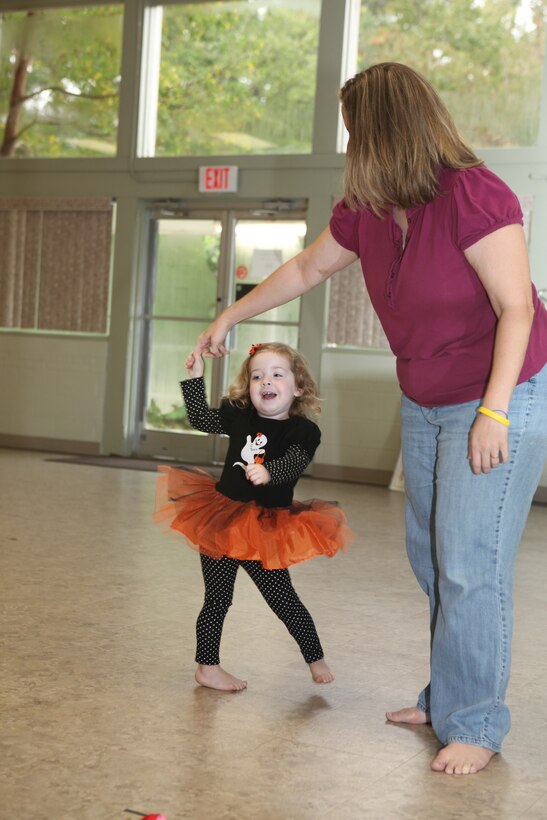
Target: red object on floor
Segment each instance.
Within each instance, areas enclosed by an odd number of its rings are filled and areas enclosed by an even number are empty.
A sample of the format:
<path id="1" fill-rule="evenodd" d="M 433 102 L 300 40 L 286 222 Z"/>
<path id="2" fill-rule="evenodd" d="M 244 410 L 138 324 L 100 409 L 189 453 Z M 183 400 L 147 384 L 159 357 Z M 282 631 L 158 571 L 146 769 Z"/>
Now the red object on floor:
<path id="1" fill-rule="evenodd" d="M 144 815 L 143 820 L 167 820 L 167 819 L 164 815 L 156 814 L 149 814 L 145 816 Z"/>

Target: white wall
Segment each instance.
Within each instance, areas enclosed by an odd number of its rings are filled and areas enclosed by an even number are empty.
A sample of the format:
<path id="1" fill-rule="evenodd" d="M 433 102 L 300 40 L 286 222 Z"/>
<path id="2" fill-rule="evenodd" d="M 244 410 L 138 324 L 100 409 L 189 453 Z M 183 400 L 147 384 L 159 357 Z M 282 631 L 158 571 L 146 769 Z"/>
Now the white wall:
<path id="1" fill-rule="evenodd" d="M 51 440 L 51 448 L 62 450 L 64 442 L 68 451 L 99 450 L 102 438 L 108 340 L 100 339 L 14 334 L 0 334 L 0 366 L 2 374 L 2 399 L 0 403 L 0 444 L 31 439 L 44 446 L 43 438 Z M 322 465 L 391 474 L 395 467 L 400 447 L 399 405 L 400 393 L 396 377 L 394 358 L 389 353 L 337 350 L 326 349 L 322 354 L 320 383 L 323 401 L 321 418 L 322 442 L 313 463 L 320 469 Z M 547 488 L 547 465 L 539 486 Z"/>
<path id="2" fill-rule="evenodd" d="M 327 349 L 322 356 L 320 385 L 323 401 L 320 422 L 322 441 L 314 461 L 320 475 L 322 465 L 348 467 L 367 471 L 392 472 L 395 468 L 400 448 L 400 390 L 396 377 L 394 357 L 389 353 L 333 350 Z M 547 488 L 547 463 L 540 481 L 540 488 Z"/>
<path id="3" fill-rule="evenodd" d="M 96 444 L 98 449 L 102 435 L 107 346 L 108 340 L 59 336 L 12 334 L 0 334 L 0 367 L 2 375 L 2 400 L 0 404 L 0 430 L 5 440 L 12 436 L 40 439 L 52 439 L 58 442 L 80 442 Z"/>
<path id="4" fill-rule="evenodd" d="M 328 349 L 323 352 L 321 367 L 321 395 L 323 399 L 320 425 L 322 432 L 322 442 L 315 458 L 315 464 L 340 465 L 348 467 L 392 472 L 395 467 L 400 447 L 400 432 L 399 415 L 400 391 L 395 373 L 395 359 L 390 353 L 384 353 Z"/>

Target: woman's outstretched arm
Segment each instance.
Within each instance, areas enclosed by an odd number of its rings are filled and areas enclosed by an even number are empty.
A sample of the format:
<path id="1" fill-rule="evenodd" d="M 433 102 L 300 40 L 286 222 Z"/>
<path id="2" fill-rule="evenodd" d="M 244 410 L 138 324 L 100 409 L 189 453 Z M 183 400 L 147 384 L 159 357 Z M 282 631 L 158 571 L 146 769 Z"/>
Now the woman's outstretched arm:
<path id="1" fill-rule="evenodd" d="M 194 352 L 209 357 L 220 357 L 225 355 L 228 351 L 224 344 L 228 332 L 240 321 L 251 318 L 292 300 L 300 296 L 328 279 L 332 274 L 345 268 L 357 258 L 356 254 L 344 248 L 335 240 L 327 227 L 314 242 L 297 255 L 279 267 L 247 295 L 226 308 L 200 336 Z"/>

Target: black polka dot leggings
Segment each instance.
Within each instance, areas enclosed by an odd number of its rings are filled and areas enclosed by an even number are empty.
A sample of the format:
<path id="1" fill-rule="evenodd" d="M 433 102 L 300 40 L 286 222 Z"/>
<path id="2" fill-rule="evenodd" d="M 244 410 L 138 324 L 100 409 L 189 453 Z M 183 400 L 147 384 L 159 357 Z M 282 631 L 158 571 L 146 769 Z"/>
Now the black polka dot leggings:
<path id="1" fill-rule="evenodd" d="M 323 658 L 323 652 L 312 617 L 300 600 L 294 589 L 287 569 L 269 570 L 264 569 L 259 561 L 242 561 L 226 557 L 215 559 L 200 554 L 202 569 L 205 585 L 205 601 L 196 623 L 197 647 L 195 662 L 206 665 L 216 665 L 220 663 L 220 643 L 225 617 L 232 602 L 235 580 L 239 565 L 244 568 L 272 610 L 285 625 L 299 646 L 305 661 L 311 663 Z"/>

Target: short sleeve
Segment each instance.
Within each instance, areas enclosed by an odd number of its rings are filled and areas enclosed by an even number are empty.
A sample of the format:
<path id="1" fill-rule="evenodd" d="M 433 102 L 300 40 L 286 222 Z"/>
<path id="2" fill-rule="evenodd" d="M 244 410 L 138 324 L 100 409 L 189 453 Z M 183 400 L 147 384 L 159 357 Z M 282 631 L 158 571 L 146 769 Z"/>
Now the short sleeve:
<path id="1" fill-rule="evenodd" d="M 309 456 L 310 461 L 311 461 L 320 442 L 321 436 L 319 427 L 313 422 L 303 417 L 299 417 L 299 423 L 291 430 L 287 436 L 287 445 L 291 445 L 295 444 L 304 449 Z"/>
<path id="2" fill-rule="evenodd" d="M 453 210 L 455 243 L 463 251 L 482 238 L 500 228 L 510 224 L 523 224 L 523 216 L 518 198 L 506 183 L 483 166 L 462 170 L 453 188 Z"/>
<path id="3" fill-rule="evenodd" d="M 332 236 L 342 247 L 359 255 L 359 236 L 358 232 L 359 224 L 359 212 L 350 210 L 346 205 L 343 199 L 334 206 L 329 225 Z"/>

